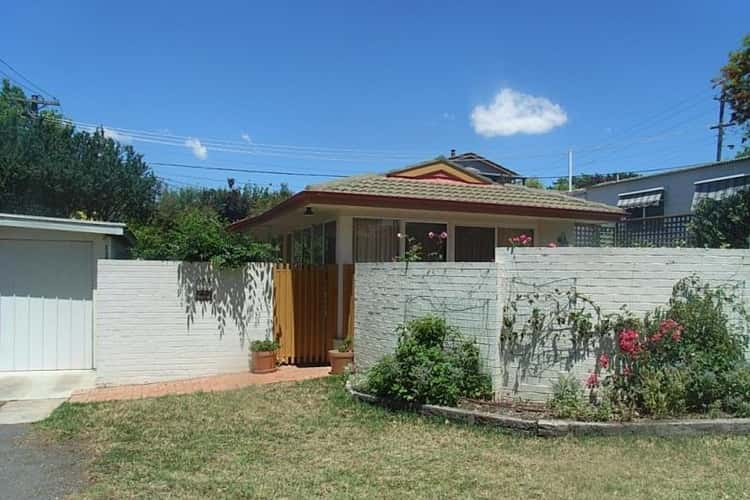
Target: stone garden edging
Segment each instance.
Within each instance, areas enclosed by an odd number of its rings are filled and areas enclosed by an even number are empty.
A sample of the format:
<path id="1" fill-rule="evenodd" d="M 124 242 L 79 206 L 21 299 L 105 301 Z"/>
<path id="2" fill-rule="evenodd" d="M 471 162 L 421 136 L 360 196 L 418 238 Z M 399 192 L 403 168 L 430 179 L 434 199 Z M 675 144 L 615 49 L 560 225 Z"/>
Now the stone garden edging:
<path id="1" fill-rule="evenodd" d="M 596 435 L 600 436 L 625 435 L 678 436 L 715 433 L 734 434 L 750 434 L 750 418 L 693 419 L 628 422 L 588 422 L 552 419 L 528 419 L 499 415 L 484 412 L 427 404 L 407 404 L 356 391 L 348 381 L 345 388 L 353 398 L 357 400 L 393 409 L 408 409 L 423 415 L 443 418 L 472 425 L 485 425 L 517 432 L 544 437 L 558 437 L 566 435 Z"/>

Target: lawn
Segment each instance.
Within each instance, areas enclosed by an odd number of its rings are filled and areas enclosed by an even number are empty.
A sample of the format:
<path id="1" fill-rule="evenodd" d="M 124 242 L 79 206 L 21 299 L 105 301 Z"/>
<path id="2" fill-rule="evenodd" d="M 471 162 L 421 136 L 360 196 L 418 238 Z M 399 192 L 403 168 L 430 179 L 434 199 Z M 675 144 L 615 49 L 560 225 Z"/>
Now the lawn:
<path id="1" fill-rule="evenodd" d="M 487 428 L 477 428 L 383 410 L 348 400 L 340 378 L 257 386 L 230 392 L 172 396 L 148 400 L 92 404 L 65 404 L 37 428 L 39 433 L 53 439 L 77 441 L 93 457 L 87 467 L 90 483 L 81 496 L 96 498 L 168 497 L 172 498 L 233 497 L 283 498 L 331 497 L 514 498 L 738 498 L 750 496 L 750 437 L 711 436 L 695 438 L 578 438 L 548 439 L 504 434 Z"/>

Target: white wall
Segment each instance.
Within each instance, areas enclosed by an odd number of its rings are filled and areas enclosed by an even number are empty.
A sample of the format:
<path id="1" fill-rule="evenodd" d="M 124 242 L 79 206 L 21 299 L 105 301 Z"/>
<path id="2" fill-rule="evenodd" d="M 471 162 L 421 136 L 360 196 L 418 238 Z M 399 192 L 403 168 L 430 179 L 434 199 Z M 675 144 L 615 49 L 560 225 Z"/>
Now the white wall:
<path id="1" fill-rule="evenodd" d="M 206 264 L 154 261 L 117 261 L 99 260 L 98 289 L 95 294 L 95 320 L 96 342 L 95 361 L 98 385 L 141 383 L 228 373 L 248 370 L 248 342 L 272 336 L 272 283 L 271 264 L 253 264 L 242 270 L 231 271 L 213 270 Z M 195 302 L 196 289 L 211 289 L 214 293 L 211 302 Z"/>
<path id="2" fill-rule="evenodd" d="M 526 248 L 516 250 L 512 255 L 500 248 L 497 253 L 499 294 L 503 299 L 501 307 L 520 294 L 537 293 L 541 296 L 561 296 L 570 290 L 593 300 L 601 309 L 603 314 L 617 312 L 623 304 L 639 316 L 667 303 L 671 295 L 673 285 L 679 280 L 692 274 L 715 286 L 738 286 L 746 302 L 750 305 L 750 290 L 747 285 L 750 278 L 750 251 L 685 248 Z M 500 392 L 532 399 L 546 399 L 551 394 L 552 386 L 562 373 L 571 372 L 583 381 L 593 367 L 593 356 L 572 350 L 568 330 L 560 327 L 557 341 L 536 343 L 531 354 L 531 340 L 500 352 L 502 372 L 495 388 Z M 556 299 L 541 300 L 533 306 L 522 300 L 517 301 L 518 311 L 515 323 L 519 329 L 530 314 L 531 307 L 538 307 L 549 315 L 554 308 Z"/>
<path id="3" fill-rule="evenodd" d="M 431 313 L 447 318 L 450 324 L 459 328 L 463 334 L 477 341 L 485 368 L 492 373 L 498 372 L 497 339 L 498 309 L 497 296 L 497 272 L 495 263 L 374 263 L 355 265 L 355 361 L 358 369 L 366 369 L 383 356 L 393 351 L 397 339 L 396 328 L 406 321 Z"/>
<path id="4" fill-rule="evenodd" d="M 545 295 L 564 297 L 566 291 L 574 291 L 595 301 L 603 313 L 615 312 L 625 303 L 632 312 L 641 314 L 666 304 L 677 281 L 694 273 L 714 285 L 737 285 L 750 306 L 750 250 L 732 250 L 619 248 L 518 248 L 512 253 L 502 248 L 497 250 L 497 262 L 485 264 L 443 263 L 411 263 L 357 264 L 355 279 L 355 360 L 358 368 L 366 369 L 384 355 L 393 351 L 397 340 L 396 327 L 406 320 L 428 313 L 434 313 L 445 317 L 466 335 L 478 339 L 485 369 L 492 375 L 496 393 L 531 399 L 546 399 L 561 373 L 570 372 L 583 379 L 594 364 L 591 354 L 572 350 L 569 332 L 560 327 L 558 337 L 542 342 L 523 341 L 511 346 L 502 345 L 500 341 L 502 318 L 511 311 L 506 305 L 519 294 L 538 293 L 543 298 L 534 305 L 550 315 L 556 301 L 543 299 Z M 532 306 L 520 299 L 514 325 L 522 325 L 528 317 Z"/>

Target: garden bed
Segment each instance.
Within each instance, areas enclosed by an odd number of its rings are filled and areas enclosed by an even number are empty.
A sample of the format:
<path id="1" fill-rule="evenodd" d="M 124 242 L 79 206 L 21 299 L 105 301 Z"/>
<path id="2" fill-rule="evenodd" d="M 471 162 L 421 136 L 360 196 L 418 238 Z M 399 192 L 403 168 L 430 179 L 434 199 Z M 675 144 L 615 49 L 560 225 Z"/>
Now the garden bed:
<path id="1" fill-rule="evenodd" d="M 485 425 L 516 432 L 545 437 L 558 437 L 570 434 L 577 435 L 645 435 L 668 436 L 691 435 L 714 433 L 737 434 L 750 434 L 750 418 L 711 418 L 664 420 L 644 420 L 629 422 L 589 422 L 542 418 L 534 418 L 533 413 L 527 410 L 518 413 L 524 416 L 514 416 L 503 414 L 499 411 L 492 412 L 478 408 L 459 408 L 425 404 L 410 404 L 375 396 L 358 391 L 347 382 L 346 388 L 353 399 L 394 409 L 407 409 L 426 416 L 439 417 L 472 425 Z"/>

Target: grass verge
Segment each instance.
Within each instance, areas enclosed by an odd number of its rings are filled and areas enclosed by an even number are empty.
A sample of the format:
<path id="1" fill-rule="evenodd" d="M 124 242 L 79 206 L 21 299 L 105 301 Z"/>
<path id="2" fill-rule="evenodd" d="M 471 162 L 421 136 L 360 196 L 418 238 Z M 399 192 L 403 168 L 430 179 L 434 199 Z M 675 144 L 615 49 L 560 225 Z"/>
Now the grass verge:
<path id="1" fill-rule="evenodd" d="M 251 387 L 235 391 L 163 397 L 155 399 L 91 404 L 64 404 L 47 420 L 37 425 L 38 432 L 57 440 L 74 440 L 91 453 L 87 472 L 91 482 L 81 495 L 86 498 L 217 498 L 304 498 L 322 496 L 337 498 L 395 498 L 406 496 L 421 498 L 691 498 L 744 498 L 750 494 L 750 436 L 708 436 L 684 438 L 580 438 L 544 439 L 504 434 L 487 428 L 471 427 L 373 407 L 350 400 L 339 377 Z"/>

